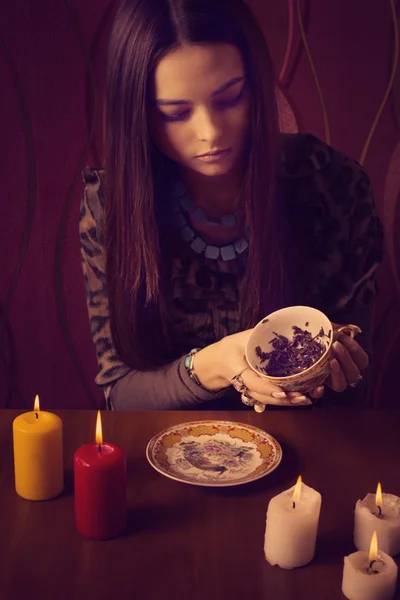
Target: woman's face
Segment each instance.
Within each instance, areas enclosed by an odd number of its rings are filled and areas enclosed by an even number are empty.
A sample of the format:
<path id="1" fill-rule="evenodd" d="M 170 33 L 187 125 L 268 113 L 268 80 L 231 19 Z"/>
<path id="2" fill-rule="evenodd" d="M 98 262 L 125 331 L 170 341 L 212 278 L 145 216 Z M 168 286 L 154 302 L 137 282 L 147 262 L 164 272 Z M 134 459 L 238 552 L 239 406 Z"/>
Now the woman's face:
<path id="1" fill-rule="evenodd" d="M 249 118 L 249 94 L 245 79 L 245 72 L 240 53 L 235 46 L 224 44 L 185 45 L 167 54 L 159 63 L 155 71 L 153 85 L 153 102 L 150 113 L 151 117 L 150 125 L 154 142 L 161 152 L 185 168 L 206 176 L 215 176 L 226 175 L 240 163 L 247 137 Z"/>

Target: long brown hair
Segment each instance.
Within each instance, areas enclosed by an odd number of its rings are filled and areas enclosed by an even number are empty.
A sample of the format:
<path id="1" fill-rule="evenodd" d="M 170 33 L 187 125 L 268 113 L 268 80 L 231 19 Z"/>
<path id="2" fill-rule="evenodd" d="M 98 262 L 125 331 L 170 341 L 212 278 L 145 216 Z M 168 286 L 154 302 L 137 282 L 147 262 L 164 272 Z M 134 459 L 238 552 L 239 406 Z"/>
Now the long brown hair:
<path id="1" fill-rule="evenodd" d="M 161 223 L 162 202 L 158 201 L 156 185 L 162 157 L 152 144 L 149 129 L 148 113 L 151 78 L 157 64 L 165 53 L 183 43 L 226 43 L 235 45 L 243 57 L 248 85 L 252 99 L 247 169 L 243 196 L 249 244 L 246 270 L 240 286 L 241 328 L 252 327 L 260 318 L 285 303 L 284 255 L 286 240 L 284 233 L 284 208 L 277 195 L 277 180 L 279 152 L 279 135 L 273 72 L 268 48 L 261 31 L 250 10 L 242 0 L 125 0 L 117 13 L 110 38 L 107 74 L 106 120 L 106 215 L 107 271 L 111 327 L 115 345 L 121 357 L 134 368 L 150 368 L 172 359 L 165 292 L 168 273 Z"/>

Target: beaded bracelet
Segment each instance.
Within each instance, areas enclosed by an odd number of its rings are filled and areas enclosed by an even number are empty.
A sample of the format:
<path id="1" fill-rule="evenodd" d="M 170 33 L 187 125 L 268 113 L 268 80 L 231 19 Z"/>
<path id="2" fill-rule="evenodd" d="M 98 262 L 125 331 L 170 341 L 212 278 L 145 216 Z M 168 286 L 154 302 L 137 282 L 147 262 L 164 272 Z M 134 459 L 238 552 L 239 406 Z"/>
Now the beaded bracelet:
<path id="1" fill-rule="evenodd" d="M 202 385 L 198 377 L 194 371 L 194 355 L 203 348 L 193 348 L 185 358 L 184 365 L 191 380 L 193 381 L 200 387 L 207 392 L 211 394 L 217 394 L 225 388 L 223 388 L 216 390 L 211 390 Z"/>
<path id="2" fill-rule="evenodd" d="M 191 379 L 199 386 L 203 389 L 206 389 L 201 383 L 194 371 L 194 355 L 202 348 L 193 348 L 185 358 L 184 365 L 187 371 L 190 378 Z"/>

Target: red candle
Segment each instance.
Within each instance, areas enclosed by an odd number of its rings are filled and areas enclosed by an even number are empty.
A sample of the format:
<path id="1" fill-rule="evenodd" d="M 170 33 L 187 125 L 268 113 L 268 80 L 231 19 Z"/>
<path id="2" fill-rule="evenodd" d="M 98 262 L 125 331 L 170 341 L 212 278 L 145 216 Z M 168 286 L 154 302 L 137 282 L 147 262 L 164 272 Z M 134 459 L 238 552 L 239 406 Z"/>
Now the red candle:
<path id="1" fill-rule="evenodd" d="M 124 451 L 115 444 L 103 443 L 100 412 L 98 411 L 96 427 L 96 442 L 83 445 L 75 452 L 74 459 L 75 516 L 76 528 L 81 535 L 95 539 L 106 539 L 118 536 L 125 529 L 126 523 L 126 456 Z"/>

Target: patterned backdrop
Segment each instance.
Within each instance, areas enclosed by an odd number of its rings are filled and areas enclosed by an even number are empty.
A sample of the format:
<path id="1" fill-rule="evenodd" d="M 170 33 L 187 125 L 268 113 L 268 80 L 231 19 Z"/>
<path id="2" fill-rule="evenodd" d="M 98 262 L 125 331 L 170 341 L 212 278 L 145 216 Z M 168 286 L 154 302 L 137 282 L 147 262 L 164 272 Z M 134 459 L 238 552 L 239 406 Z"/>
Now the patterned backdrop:
<path id="1" fill-rule="evenodd" d="M 108 0 L 13 0 L 0 7 L 1 208 L 0 231 L 0 406 L 31 407 L 35 393 L 40 394 L 43 407 L 88 408 L 103 404 L 102 395 L 93 382 L 96 371 L 95 355 L 89 331 L 80 261 L 78 233 L 79 204 L 82 191 L 81 170 L 86 165 L 101 165 L 102 91 L 104 72 L 104 50 L 115 2 Z M 400 188 L 400 77 L 398 68 L 398 5 L 392 0 L 249 0 L 269 41 L 276 70 L 282 129 L 289 131 L 309 131 L 362 162 L 370 175 L 387 238 L 387 254 L 379 273 L 380 291 L 375 324 L 375 362 L 374 389 L 369 402 L 375 405 L 394 405 L 397 401 L 396 379 L 400 352 L 400 236 L 394 236 L 400 222 L 398 195 Z"/>

